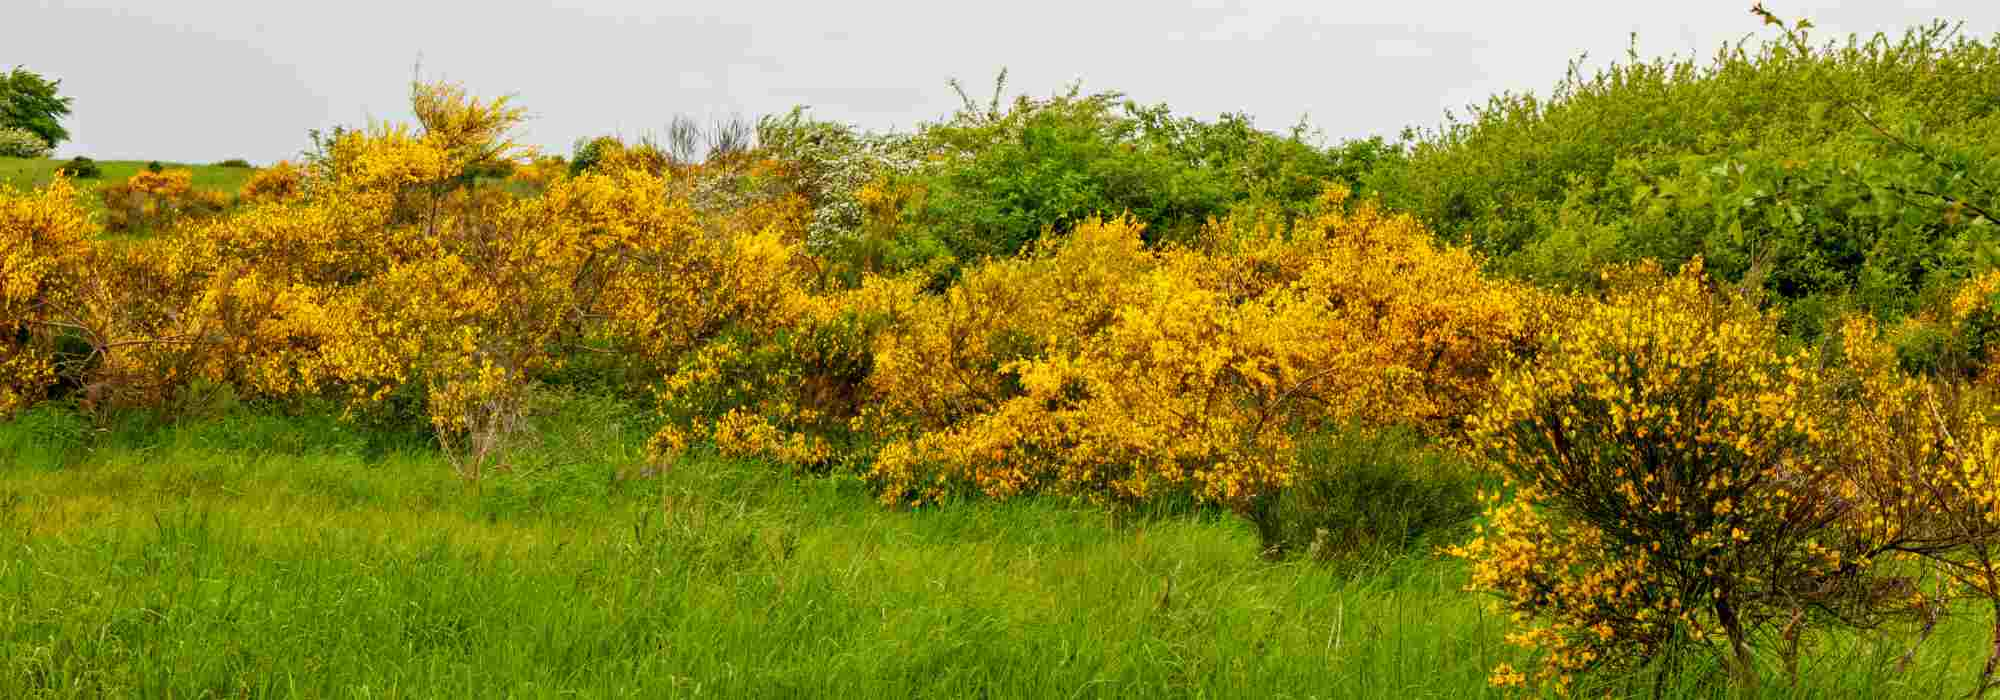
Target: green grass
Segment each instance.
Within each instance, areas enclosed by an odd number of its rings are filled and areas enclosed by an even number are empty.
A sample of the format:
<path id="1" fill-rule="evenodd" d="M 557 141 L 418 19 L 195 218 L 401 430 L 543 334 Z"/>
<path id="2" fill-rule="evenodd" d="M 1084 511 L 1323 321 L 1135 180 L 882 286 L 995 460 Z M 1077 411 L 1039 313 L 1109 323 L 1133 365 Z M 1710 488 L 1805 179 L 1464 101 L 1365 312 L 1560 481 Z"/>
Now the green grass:
<path id="1" fill-rule="evenodd" d="M 35 159 L 0 157 L 0 188 L 9 187 L 24 189 L 46 185 L 67 159 Z M 99 178 L 73 179 L 79 190 L 80 198 L 93 214 L 100 214 L 103 206 L 95 191 L 104 184 L 120 182 L 147 168 L 149 161 L 100 161 L 98 165 L 102 172 Z M 163 162 L 162 165 L 169 169 L 189 168 L 193 170 L 192 184 L 196 188 L 228 193 L 236 193 L 255 170 L 254 169 Z"/>
<path id="2" fill-rule="evenodd" d="M 21 188 L 44 186 L 52 179 L 54 174 L 67 160 L 0 157 L 0 184 Z M 255 169 L 162 162 L 163 166 L 170 169 L 193 169 L 193 185 L 198 188 L 231 193 L 237 191 Z M 102 173 L 99 178 L 75 180 L 82 187 L 90 190 L 101 184 L 122 181 L 147 168 L 150 161 L 97 161 Z"/>
<path id="3" fill-rule="evenodd" d="M 208 419 L 158 429 L 133 420 L 101 430 L 60 409 L 39 408 L 0 425 L 0 697 L 681 697 L 1488 697 L 1487 669 L 1510 656 L 1502 622 L 1465 592 L 1460 566 L 1418 553 L 1356 575 L 1313 564 L 1261 562 L 1252 530 L 1233 518 L 1201 512 L 1117 521 L 1098 509 L 1052 500 L 958 503 L 914 513 L 881 508 L 866 485 L 850 478 L 801 478 L 761 464 L 709 459 L 679 463 L 657 479 L 617 480 L 612 473 L 637 461 L 647 412 L 585 400 L 543 425 L 545 442 L 513 471 L 470 488 L 414 436 L 373 434 L 320 415 L 293 416 L 238 407 Z M 1940 697 L 1962 693 L 1983 654 L 1982 623 L 1975 617 L 1946 623 L 1908 677 L 1879 672 L 1891 650 L 1839 639 L 1816 651 L 1796 694 L 1772 683 L 1768 697 Z"/>

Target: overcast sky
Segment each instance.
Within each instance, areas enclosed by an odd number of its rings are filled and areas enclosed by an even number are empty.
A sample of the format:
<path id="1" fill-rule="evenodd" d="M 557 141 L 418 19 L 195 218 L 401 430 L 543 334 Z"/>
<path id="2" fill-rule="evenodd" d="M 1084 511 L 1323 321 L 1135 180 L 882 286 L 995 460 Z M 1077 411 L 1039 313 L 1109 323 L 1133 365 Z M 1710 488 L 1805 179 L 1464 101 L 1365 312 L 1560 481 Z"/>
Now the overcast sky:
<path id="1" fill-rule="evenodd" d="M 875 129 L 903 128 L 948 114 L 957 102 L 944 80 L 957 76 L 978 92 L 1003 65 L 1011 70 L 1010 91 L 1046 95 L 1072 80 L 1204 117 L 1245 110 L 1265 129 L 1282 129 L 1305 115 L 1331 139 L 1395 133 L 1407 125 L 1436 125 L 1443 112 L 1502 90 L 1547 92 L 1569 60 L 1586 51 L 1595 65 L 1622 58 L 1633 31 L 1646 55 L 1701 53 L 1760 30 L 1745 0 L 1618 1 L 1396 0 L 1352 3 L 1328 0 L 904 2 L 589 0 L 447 2 L 419 0 L 0 0 L 0 67 L 23 66 L 57 79 L 75 102 L 63 155 L 204 162 L 239 156 L 263 163 L 296 155 L 312 127 L 407 119 L 407 81 L 420 57 L 427 74 L 463 82 L 478 95 L 511 93 L 534 114 L 524 140 L 563 152 L 582 135 L 658 133 L 671 115 L 764 115 L 807 103 L 816 115 Z M 1812 18 L 1821 37 L 1890 31 L 1940 18 L 1964 21 L 1967 35 L 2000 34 L 2000 3 L 1993 0 L 1871 1 L 1773 0 L 1769 5 L 1783 16 Z"/>

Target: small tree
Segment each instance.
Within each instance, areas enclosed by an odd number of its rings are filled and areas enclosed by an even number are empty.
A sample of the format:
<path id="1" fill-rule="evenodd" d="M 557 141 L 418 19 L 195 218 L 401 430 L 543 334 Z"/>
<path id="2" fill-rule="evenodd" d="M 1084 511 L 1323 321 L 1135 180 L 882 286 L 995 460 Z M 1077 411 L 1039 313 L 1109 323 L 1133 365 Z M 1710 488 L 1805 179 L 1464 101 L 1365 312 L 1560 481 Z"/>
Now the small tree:
<path id="1" fill-rule="evenodd" d="M 22 67 L 16 67 L 10 73 L 0 76 L 0 128 L 12 127 L 32 132 L 51 147 L 69 139 L 69 133 L 61 124 L 62 118 L 69 115 L 73 98 L 58 96 L 59 80 L 49 80 Z"/>

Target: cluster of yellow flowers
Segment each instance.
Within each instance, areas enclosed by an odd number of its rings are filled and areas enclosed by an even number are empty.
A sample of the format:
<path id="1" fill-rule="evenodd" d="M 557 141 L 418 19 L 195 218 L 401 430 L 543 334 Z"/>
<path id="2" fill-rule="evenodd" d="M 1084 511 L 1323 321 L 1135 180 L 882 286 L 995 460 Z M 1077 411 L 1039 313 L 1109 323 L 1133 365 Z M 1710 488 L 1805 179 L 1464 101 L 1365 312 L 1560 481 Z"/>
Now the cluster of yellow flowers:
<path id="1" fill-rule="evenodd" d="M 1839 334 L 1845 356 L 1825 367 L 1805 351 L 1783 353 L 1772 316 L 1709 287 L 1699 259 L 1669 277 L 1653 265 L 1608 272 L 1610 292 L 1577 312 L 1532 360 L 1505 373 L 1496 395 L 1470 419 L 1472 443 L 1503 468 L 1513 499 L 1490 496 L 1486 523 L 1473 541 L 1449 550 L 1474 562 L 1472 588 L 1493 593 L 1520 624 L 1510 641 L 1532 651 L 1537 666 L 1495 670 L 1495 683 L 1567 689 L 1584 673 L 1671 662 L 1682 649 L 1714 643 L 1738 679 L 1754 682 L 1753 643 L 1774 627 L 1793 640 L 1815 621 L 1868 624 L 1897 616 L 1934 617 L 1947 597 L 1968 592 L 1993 598 L 2000 527 L 2000 449 L 1991 401 L 1975 385 L 1907 374 L 1870 319 L 1850 318 Z"/>
<path id="2" fill-rule="evenodd" d="M 1439 247 L 1416 222 L 1363 204 L 1349 208 L 1343 189 L 1328 192 L 1320 214 L 1287 227 L 1217 223 L 1205 248 L 1147 249 L 1133 220 L 1089 221 L 1029 257 L 978 265 L 942 296 L 924 297 L 876 341 L 871 424 L 894 436 L 872 465 L 886 501 L 931 500 L 964 483 L 996 497 L 1048 490 L 1130 502 L 1175 490 L 1242 506 L 1285 485 L 1295 473 L 1292 434 L 1337 422 L 1417 422 L 1445 429 L 1485 394 L 1491 372 L 1534 333 L 1527 288 L 1482 276 L 1478 259 L 1463 250 Z"/>
<path id="3" fill-rule="evenodd" d="M 294 201 L 303 195 L 305 174 L 303 167 L 289 161 L 281 161 L 271 166 L 256 170 L 246 181 L 240 190 L 240 201 L 258 203 L 280 203 Z"/>
<path id="4" fill-rule="evenodd" d="M 1762 609 L 1730 610 L 1731 598 L 1747 609 L 1769 599 L 1759 588 L 1782 584 L 1757 578 L 1741 545 L 1746 534 L 1764 543 L 1791 536 L 1782 530 L 1824 479 L 1807 446 L 1821 428 L 1801 403 L 1797 357 L 1777 354 L 1774 329 L 1752 311 L 1712 298 L 1697 261 L 1675 277 L 1662 278 L 1656 269 L 1638 271 L 1649 283 L 1624 285 L 1562 329 L 1534 362 L 1509 372 L 1495 397 L 1471 421 L 1473 444 L 1506 468 L 1513 500 L 1492 499 L 1481 536 L 1451 551 L 1474 560 L 1473 587 L 1498 593 L 1524 626 L 1509 641 L 1541 652 L 1542 666 L 1522 673 L 1546 685 L 1566 688 L 1577 674 L 1604 666 L 1645 662 L 1676 643 L 1715 634 L 1716 617 L 1688 594 L 1697 588 L 1736 617 L 1766 614 Z M 1713 584 L 1705 588 L 1682 585 L 1689 576 Z M 1771 551 L 1754 555 L 1793 556 L 1793 552 Z"/>
<path id="5" fill-rule="evenodd" d="M 33 401 L 55 378 L 48 348 L 20 341 L 46 332 L 62 318 L 41 319 L 53 308 L 65 305 L 66 298 L 79 284 L 97 243 L 91 237 L 88 219 L 74 202 L 75 192 L 66 180 L 60 179 L 40 191 L 23 194 L 0 189 L 0 416 L 5 416 Z"/>
<path id="6" fill-rule="evenodd" d="M 193 170 L 188 169 L 142 170 L 125 181 L 100 188 L 100 194 L 106 210 L 105 227 L 111 231 L 138 230 L 158 227 L 182 218 L 212 215 L 220 212 L 228 203 L 228 197 L 221 193 L 192 187 Z"/>

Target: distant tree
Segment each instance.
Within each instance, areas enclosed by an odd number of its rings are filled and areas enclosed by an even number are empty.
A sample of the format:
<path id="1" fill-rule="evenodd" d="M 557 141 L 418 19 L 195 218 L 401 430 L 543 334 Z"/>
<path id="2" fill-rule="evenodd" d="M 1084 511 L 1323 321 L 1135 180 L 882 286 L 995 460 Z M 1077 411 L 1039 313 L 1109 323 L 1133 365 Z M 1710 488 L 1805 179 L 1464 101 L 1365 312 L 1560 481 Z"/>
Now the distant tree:
<path id="1" fill-rule="evenodd" d="M 0 127 L 13 127 L 27 130 L 39 136 L 52 147 L 69 139 L 69 134 L 59 121 L 70 114 L 72 98 L 58 96 L 57 90 L 61 80 L 49 80 L 38 74 L 17 66 L 9 73 L 0 76 Z"/>

